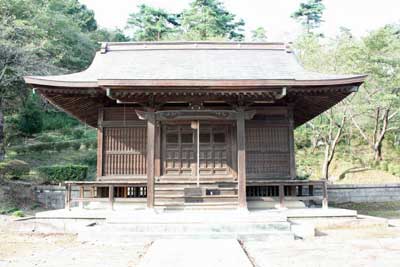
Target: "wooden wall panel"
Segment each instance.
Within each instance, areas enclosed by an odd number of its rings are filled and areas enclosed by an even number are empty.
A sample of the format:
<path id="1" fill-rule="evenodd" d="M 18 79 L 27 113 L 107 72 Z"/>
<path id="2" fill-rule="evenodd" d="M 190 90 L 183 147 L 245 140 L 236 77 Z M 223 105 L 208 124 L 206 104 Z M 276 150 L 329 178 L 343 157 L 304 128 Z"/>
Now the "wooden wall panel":
<path id="1" fill-rule="evenodd" d="M 246 124 L 246 171 L 248 178 L 286 178 L 290 177 L 290 167 L 289 126 L 288 124 L 276 125 L 267 124 L 263 122 L 253 123 Z"/>
<path id="2" fill-rule="evenodd" d="M 113 128 L 104 128 L 104 176 L 119 175 L 146 175 L 146 127 L 136 127 L 132 128 L 124 127 L 117 127 Z"/>
<path id="3" fill-rule="evenodd" d="M 105 108 L 104 109 L 104 121 L 131 121 L 138 120 L 138 118 L 136 114 L 135 108 L 131 107 L 107 107 Z"/>

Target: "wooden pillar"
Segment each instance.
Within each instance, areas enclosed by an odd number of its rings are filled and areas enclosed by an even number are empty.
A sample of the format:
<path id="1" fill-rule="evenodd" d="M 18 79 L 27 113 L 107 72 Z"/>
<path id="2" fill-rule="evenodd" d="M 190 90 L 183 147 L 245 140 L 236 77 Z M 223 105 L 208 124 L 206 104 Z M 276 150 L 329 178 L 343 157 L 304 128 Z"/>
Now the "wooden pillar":
<path id="1" fill-rule="evenodd" d="M 314 185 L 309 185 L 309 196 L 314 196 Z"/>
<path id="2" fill-rule="evenodd" d="M 94 198 L 95 196 L 95 187 L 93 186 L 91 187 L 90 188 L 90 194 L 91 198 Z"/>
<path id="3" fill-rule="evenodd" d="M 98 121 L 97 140 L 97 177 L 99 177 L 103 176 L 103 125 L 102 127 L 104 113 L 103 108 L 100 108 L 99 110 L 98 117 Z"/>
<path id="4" fill-rule="evenodd" d="M 297 196 L 303 196 L 303 187 L 304 186 L 300 185 L 298 187 L 298 192 Z"/>
<path id="5" fill-rule="evenodd" d="M 328 207 L 328 196 L 327 185 L 327 181 L 324 181 L 323 184 L 322 191 L 323 193 L 322 208 L 327 209 Z"/>
<path id="6" fill-rule="evenodd" d="M 284 184 L 280 184 L 279 187 L 279 204 L 280 208 L 285 208 L 284 197 L 285 199 Z"/>
<path id="7" fill-rule="evenodd" d="M 294 131 L 294 121 L 293 106 L 289 106 L 288 110 L 289 128 L 288 127 L 289 133 L 289 140 L 290 168 L 290 177 L 291 179 L 295 179 L 297 175 L 296 174 L 296 169 L 295 154 L 295 150 Z"/>
<path id="8" fill-rule="evenodd" d="M 241 209 L 247 209 L 246 188 L 246 163 L 245 140 L 245 114 L 243 110 L 237 112 L 237 165 L 238 187 L 238 207 Z"/>
<path id="9" fill-rule="evenodd" d="M 147 176 L 147 208 L 151 209 L 154 208 L 154 183 L 155 159 L 155 114 L 154 112 L 148 112 L 147 125 L 147 166 L 146 170 Z"/>
<path id="10" fill-rule="evenodd" d="M 114 187 L 115 186 L 111 185 L 109 187 L 109 199 L 110 209 L 113 210 L 114 208 Z"/>
<path id="11" fill-rule="evenodd" d="M 68 198 L 68 184 L 65 184 L 65 209 L 68 209 L 68 201 L 69 203 Z"/>
<path id="12" fill-rule="evenodd" d="M 79 208 L 82 208 L 83 210 L 84 204 L 83 200 L 84 196 L 84 187 L 82 186 L 78 187 L 80 188 L 80 197 L 79 204 Z"/>
<path id="13" fill-rule="evenodd" d="M 72 185 L 68 184 L 66 186 L 66 197 L 65 195 L 66 203 L 66 208 L 67 210 L 71 210 L 71 199 L 72 195 L 71 190 L 71 186 Z"/>
<path id="14" fill-rule="evenodd" d="M 154 173 L 155 177 L 160 177 L 161 175 L 161 129 L 160 124 L 158 121 L 156 127 L 155 132 L 155 168 Z"/>

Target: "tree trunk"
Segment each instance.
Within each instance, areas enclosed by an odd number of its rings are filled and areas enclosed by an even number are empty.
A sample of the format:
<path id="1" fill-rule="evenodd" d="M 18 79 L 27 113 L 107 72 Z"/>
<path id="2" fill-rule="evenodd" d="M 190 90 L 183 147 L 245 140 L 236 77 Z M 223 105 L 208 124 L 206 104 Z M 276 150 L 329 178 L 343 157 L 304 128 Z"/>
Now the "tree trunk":
<path id="1" fill-rule="evenodd" d="M 388 129 L 389 119 L 389 115 L 390 109 L 386 109 L 383 114 L 382 121 L 382 126 L 380 130 L 381 131 L 375 130 L 374 137 L 374 142 L 373 146 L 374 154 L 374 158 L 375 162 L 379 162 L 383 159 L 382 154 L 382 144 L 385 137 L 385 135 Z"/>
<path id="2" fill-rule="evenodd" d="M 2 103 L 0 100 L 0 161 L 3 161 L 5 157 L 4 140 L 4 116 Z"/>
<path id="3" fill-rule="evenodd" d="M 324 161 L 322 165 L 322 178 L 326 179 L 327 181 L 329 178 L 329 168 L 335 154 L 337 145 L 342 135 L 343 129 L 345 125 L 346 121 L 346 114 L 345 112 L 342 118 L 341 123 L 336 125 L 337 129 L 335 136 L 333 136 L 334 119 L 333 116 L 330 119 L 330 128 L 326 138 L 325 139 L 325 146 Z"/>
<path id="4" fill-rule="evenodd" d="M 382 156 L 382 142 L 380 142 L 374 149 L 374 158 L 375 162 L 378 162 L 382 160 L 383 159 Z"/>
<path id="5" fill-rule="evenodd" d="M 322 166 L 322 178 L 328 180 L 329 176 L 329 167 L 330 163 L 329 160 L 330 144 L 326 144 L 325 148 L 324 159 Z"/>

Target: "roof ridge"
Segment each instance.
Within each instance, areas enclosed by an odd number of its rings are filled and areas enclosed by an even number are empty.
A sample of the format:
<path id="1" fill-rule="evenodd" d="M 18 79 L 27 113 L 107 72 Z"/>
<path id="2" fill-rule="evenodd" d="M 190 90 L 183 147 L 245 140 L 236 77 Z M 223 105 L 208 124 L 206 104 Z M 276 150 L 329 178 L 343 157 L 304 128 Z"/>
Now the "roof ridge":
<path id="1" fill-rule="evenodd" d="M 186 49 L 195 50 L 209 49 L 211 50 L 215 49 L 220 50 L 266 50 L 287 50 L 288 43 L 280 42 L 238 42 L 216 41 L 162 41 L 158 42 L 101 42 L 101 53 L 106 53 L 110 51 L 118 51 L 141 50 L 188 50 Z"/>

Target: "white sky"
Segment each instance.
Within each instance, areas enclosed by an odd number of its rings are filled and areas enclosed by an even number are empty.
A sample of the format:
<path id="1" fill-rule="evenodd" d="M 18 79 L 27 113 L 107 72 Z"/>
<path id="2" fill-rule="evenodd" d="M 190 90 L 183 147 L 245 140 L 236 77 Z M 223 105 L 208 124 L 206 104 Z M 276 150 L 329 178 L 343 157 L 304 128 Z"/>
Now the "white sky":
<path id="1" fill-rule="evenodd" d="M 322 25 L 321 30 L 326 36 L 333 37 L 336 35 L 340 26 L 350 28 L 355 35 L 361 36 L 370 31 L 389 23 L 400 23 L 400 0 L 323 0 L 326 7 L 323 18 L 325 22 Z M 291 41 L 301 30 L 301 26 L 289 17 L 298 7 L 301 0 L 222 0 L 229 11 L 244 19 L 246 23 L 246 37 L 250 37 L 249 32 L 259 26 L 263 26 L 266 30 L 269 41 Z M 97 21 L 100 26 L 111 29 L 116 28 L 124 29 L 129 14 L 137 10 L 137 5 L 143 3 L 156 7 L 162 8 L 170 12 L 181 12 L 192 0 L 85 0 L 79 0 L 95 11 Z"/>

